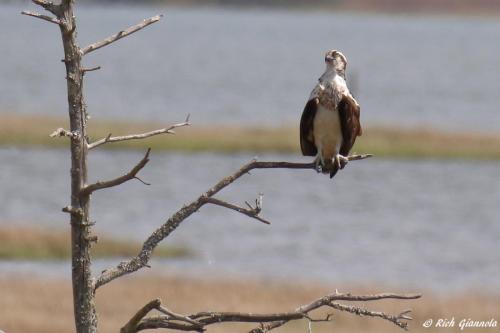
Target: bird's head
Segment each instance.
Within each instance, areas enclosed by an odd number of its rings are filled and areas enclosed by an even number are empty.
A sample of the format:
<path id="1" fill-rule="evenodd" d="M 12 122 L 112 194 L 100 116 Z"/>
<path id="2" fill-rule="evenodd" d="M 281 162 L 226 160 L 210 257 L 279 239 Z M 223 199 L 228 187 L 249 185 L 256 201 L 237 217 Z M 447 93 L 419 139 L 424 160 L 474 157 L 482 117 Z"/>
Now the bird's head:
<path id="1" fill-rule="evenodd" d="M 325 61 L 327 68 L 327 70 L 334 70 L 340 75 L 344 76 L 347 63 L 346 57 L 339 51 L 335 50 L 329 50 L 325 55 Z"/>

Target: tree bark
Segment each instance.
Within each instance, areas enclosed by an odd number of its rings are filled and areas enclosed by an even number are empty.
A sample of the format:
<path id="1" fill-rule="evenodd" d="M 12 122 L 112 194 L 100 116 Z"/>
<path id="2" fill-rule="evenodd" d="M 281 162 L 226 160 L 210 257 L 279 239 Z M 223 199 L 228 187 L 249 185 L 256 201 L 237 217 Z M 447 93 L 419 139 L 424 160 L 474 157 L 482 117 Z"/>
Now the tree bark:
<path id="1" fill-rule="evenodd" d="M 97 315 L 95 305 L 95 294 L 94 283 L 91 272 L 91 257 L 90 253 L 91 243 L 97 240 L 91 234 L 91 228 L 94 223 L 90 220 L 89 211 L 91 193 L 95 190 L 118 185 L 130 179 L 136 178 L 140 180 L 136 174 L 148 162 L 149 150 L 144 158 L 127 174 L 107 182 L 100 182 L 87 186 L 87 155 L 89 149 L 105 143 L 142 138 L 165 133 L 173 134 L 175 128 L 189 125 L 188 119 L 183 123 L 177 124 L 165 129 L 141 134 L 121 137 L 108 137 L 89 146 L 86 130 L 87 122 L 87 115 L 83 92 L 83 81 L 85 72 L 96 70 L 101 67 L 85 69 L 82 65 L 82 57 L 86 54 L 112 43 L 160 20 L 161 15 L 154 16 L 103 40 L 81 49 L 77 42 L 76 19 L 73 12 L 74 0 L 61 0 L 59 4 L 48 0 L 31 0 L 37 5 L 52 13 L 55 17 L 24 10 L 22 14 L 38 18 L 59 26 L 63 44 L 67 86 L 68 110 L 70 121 L 70 130 L 58 129 L 51 136 L 62 136 L 70 138 L 71 160 L 71 204 L 62 210 L 70 214 L 71 232 L 72 266 L 72 280 L 75 324 L 77 333 L 97 333 Z"/>
<path id="2" fill-rule="evenodd" d="M 68 109 L 70 121 L 71 139 L 71 230 L 72 256 L 72 277 L 75 323 L 77 333 L 88 333 L 97 332 L 97 320 L 91 271 L 91 259 L 90 255 L 91 237 L 91 228 L 92 224 L 89 218 L 89 205 L 90 195 L 82 191 L 87 182 L 87 159 L 86 126 L 87 116 L 83 93 L 83 72 L 81 64 L 82 55 L 76 40 L 77 32 L 75 18 L 73 14 L 73 1 L 63 1 L 60 6 L 58 17 L 61 22 L 60 27 L 65 56 L 64 61 L 66 68 L 67 91 L 68 97 Z"/>

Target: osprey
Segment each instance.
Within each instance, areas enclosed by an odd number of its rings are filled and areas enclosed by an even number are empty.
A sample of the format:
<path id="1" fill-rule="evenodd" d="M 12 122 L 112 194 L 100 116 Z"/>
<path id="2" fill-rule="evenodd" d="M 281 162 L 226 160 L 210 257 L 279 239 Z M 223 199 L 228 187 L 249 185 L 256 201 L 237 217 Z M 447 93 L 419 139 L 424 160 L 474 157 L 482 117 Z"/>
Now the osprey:
<path id="1" fill-rule="evenodd" d="M 356 137 L 362 134 L 360 122 L 360 106 L 350 93 L 346 83 L 345 74 L 347 60 L 341 52 L 331 49 L 325 56 L 326 70 L 313 90 L 303 111 L 300 123 L 300 140 L 302 155 L 307 156 L 315 156 L 316 169 L 329 174 L 331 179 L 339 169 L 343 169 L 348 161 L 347 157 L 355 141 Z"/>

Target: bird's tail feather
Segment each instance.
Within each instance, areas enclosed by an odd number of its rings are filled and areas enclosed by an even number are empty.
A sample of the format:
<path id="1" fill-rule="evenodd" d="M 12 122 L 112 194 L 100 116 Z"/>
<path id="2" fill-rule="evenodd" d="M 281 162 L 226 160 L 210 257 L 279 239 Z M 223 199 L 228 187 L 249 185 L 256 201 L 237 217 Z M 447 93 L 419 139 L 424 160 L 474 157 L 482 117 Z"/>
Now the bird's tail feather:
<path id="1" fill-rule="evenodd" d="M 330 170 L 330 179 L 334 177 L 338 171 L 339 169 L 338 165 L 336 164 L 338 163 L 332 163 L 332 168 Z"/>
<path id="2" fill-rule="evenodd" d="M 324 165 L 322 165 L 322 169 L 324 174 L 330 174 L 330 178 L 333 178 L 338 171 L 339 169 L 338 165 L 330 159 L 326 159 Z"/>

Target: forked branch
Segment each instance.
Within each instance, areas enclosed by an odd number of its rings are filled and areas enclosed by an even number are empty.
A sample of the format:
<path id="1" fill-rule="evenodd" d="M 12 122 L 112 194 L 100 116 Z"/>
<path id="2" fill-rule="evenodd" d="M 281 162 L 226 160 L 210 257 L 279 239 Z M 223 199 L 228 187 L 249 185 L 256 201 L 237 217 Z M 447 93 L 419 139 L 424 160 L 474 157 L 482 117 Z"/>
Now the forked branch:
<path id="1" fill-rule="evenodd" d="M 139 163 L 126 174 L 111 180 L 105 181 L 99 181 L 93 184 L 87 185 L 83 187 L 81 191 L 81 195 L 89 195 L 94 191 L 106 188 L 117 186 L 123 183 L 132 179 L 137 179 L 143 183 L 149 185 L 141 180 L 137 177 L 137 173 L 149 162 L 149 156 L 151 149 L 149 148 L 145 155 Z"/>
<path id="2" fill-rule="evenodd" d="M 160 299 L 156 299 L 151 301 L 145 305 L 129 320 L 125 326 L 121 328 L 120 333 L 128 333 L 135 332 L 137 327 L 142 319 L 151 311 L 154 309 L 159 309 L 157 308 L 161 306 L 161 301 Z"/>
<path id="3" fill-rule="evenodd" d="M 33 3 L 38 5 L 42 7 L 46 10 L 52 13 L 58 17 L 61 15 L 61 8 L 62 4 L 55 4 L 51 1 L 41 0 L 32 0 Z"/>
<path id="4" fill-rule="evenodd" d="M 364 308 L 354 306 L 346 305 L 335 302 L 330 302 L 329 306 L 335 309 L 342 311 L 347 312 L 361 316 L 365 316 L 376 317 L 384 319 L 396 325 L 405 330 L 407 330 L 408 326 L 407 320 L 412 320 L 413 318 L 409 316 L 411 310 L 407 309 L 397 315 L 386 314 L 386 313 L 379 311 L 374 311 Z"/>
<path id="5" fill-rule="evenodd" d="M 260 194 L 258 199 L 255 200 L 255 207 L 253 207 L 247 202 L 245 202 L 248 208 L 244 208 L 224 201 L 216 198 L 210 197 L 206 198 L 204 202 L 227 208 L 248 216 L 266 224 L 271 224 L 270 222 L 260 217 L 259 215 L 262 210 L 262 199 L 263 195 Z"/>
<path id="6" fill-rule="evenodd" d="M 169 236 L 184 220 L 197 211 L 204 205 L 208 203 L 215 203 L 213 196 L 245 174 L 254 169 L 270 169 L 275 168 L 298 169 L 310 169 L 315 170 L 315 163 L 270 162 L 260 162 L 254 160 L 242 167 L 233 174 L 222 179 L 218 183 L 189 204 L 184 206 L 170 217 L 166 222 L 150 235 L 143 245 L 138 255 L 127 261 L 122 262 L 115 267 L 105 270 L 96 279 L 94 283 L 94 288 L 96 289 L 105 284 L 115 279 L 138 270 L 147 266 L 154 250 L 162 240 Z M 353 155 L 348 157 L 349 161 L 365 159 L 373 155 L 365 154 L 367 155 Z"/>
<path id="7" fill-rule="evenodd" d="M 177 128 L 191 125 L 189 121 L 189 114 L 185 121 L 177 124 L 171 125 L 170 127 L 156 130 L 144 133 L 139 134 L 135 134 L 123 136 L 118 136 L 112 137 L 110 133 L 107 137 L 106 137 L 92 143 L 88 145 L 88 149 L 92 149 L 104 144 L 109 143 L 124 141 L 133 140 L 143 139 L 154 136 L 162 134 L 175 134 L 175 129 Z"/>
<path id="8" fill-rule="evenodd" d="M 412 310 L 406 310 L 396 316 L 382 312 L 369 310 L 361 307 L 337 303 L 337 301 L 364 302 L 385 299 L 396 299 L 409 300 L 421 298 L 421 294 L 414 294 L 404 295 L 391 293 L 371 295 L 362 295 L 358 296 L 347 293 L 340 293 L 336 292 L 320 298 L 308 304 L 301 306 L 293 312 L 262 314 L 231 312 L 202 312 L 190 315 L 181 315 L 173 312 L 162 306 L 159 299 L 150 302 L 140 309 L 125 326 L 121 329 L 121 333 L 132 333 L 149 329 L 166 329 L 201 332 L 205 331 L 207 325 L 229 322 L 249 323 L 248 322 L 260 323 L 260 326 L 250 331 L 250 333 L 264 333 L 281 326 L 291 321 L 305 319 L 312 322 L 331 320 L 331 314 L 322 319 L 311 319 L 312 312 L 323 307 L 352 313 L 361 316 L 379 317 L 392 323 L 403 329 L 407 329 L 408 325 L 407 321 L 412 320 L 409 314 Z M 151 310 L 156 310 L 164 315 L 145 318 Z"/>
<path id="9" fill-rule="evenodd" d="M 122 30 L 115 34 L 108 37 L 103 40 L 90 45 L 86 47 L 81 50 L 82 55 L 85 55 L 98 49 L 108 45 L 134 33 L 150 25 L 159 21 L 163 15 L 157 15 L 148 19 L 145 19 L 141 22 L 135 25 L 124 30 Z"/>

